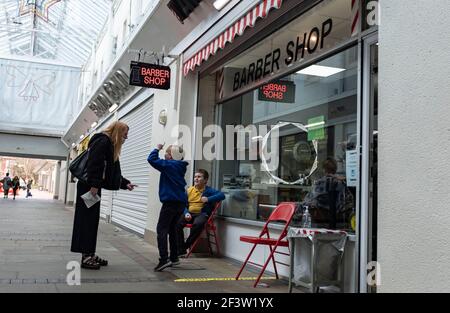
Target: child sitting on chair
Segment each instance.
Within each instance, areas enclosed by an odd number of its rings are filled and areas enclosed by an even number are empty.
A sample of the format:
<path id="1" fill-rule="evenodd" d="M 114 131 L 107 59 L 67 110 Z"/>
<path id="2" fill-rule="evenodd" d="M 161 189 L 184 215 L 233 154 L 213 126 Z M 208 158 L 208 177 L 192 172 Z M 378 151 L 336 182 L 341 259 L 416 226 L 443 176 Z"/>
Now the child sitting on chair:
<path id="1" fill-rule="evenodd" d="M 190 249 L 192 245 L 201 233 L 207 221 L 217 202 L 221 201 L 225 199 L 225 195 L 219 191 L 207 186 L 209 175 L 207 171 L 203 169 L 200 169 L 195 172 L 194 179 L 194 185 L 188 188 L 187 194 L 188 196 L 188 206 L 180 217 L 177 226 L 179 256 L 185 256 L 187 253 L 187 249 Z M 189 236 L 185 243 L 183 230 L 187 223 L 192 224 Z"/>

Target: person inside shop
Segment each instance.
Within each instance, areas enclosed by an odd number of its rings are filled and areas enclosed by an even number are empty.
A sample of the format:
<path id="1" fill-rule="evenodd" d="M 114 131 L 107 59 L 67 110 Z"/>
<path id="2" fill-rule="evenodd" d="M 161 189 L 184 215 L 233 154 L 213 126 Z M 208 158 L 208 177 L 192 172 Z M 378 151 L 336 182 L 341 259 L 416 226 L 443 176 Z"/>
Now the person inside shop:
<path id="1" fill-rule="evenodd" d="M 159 159 L 159 153 L 163 148 L 164 144 L 158 144 L 156 148 L 149 154 L 147 160 L 151 166 L 160 172 L 159 191 L 159 196 L 162 206 L 157 225 L 157 239 L 159 254 L 159 262 L 153 271 L 161 271 L 168 267 L 180 264 L 178 256 L 177 229 L 177 221 L 187 204 L 187 197 L 185 189 L 186 185 L 185 176 L 188 164 L 184 159 L 184 151 L 182 147 L 177 145 L 171 145 L 166 149 L 164 159 Z M 170 245 L 170 258 L 168 251 L 168 236 Z"/>
<path id="2" fill-rule="evenodd" d="M 221 192 L 208 186 L 207 186 L 209 175 L 207 171 L 203 169 L 199 169 L 195 172 L 194 179 L 194 185 L 188 188 L 187 192 L 188 200 L 188 205 L 178 220 L 177 229 L 178 236 L 179 256 L 182 257 L 187 254 L 187 249 L 190 249 L 192 245 L 201 233 L 205 225 L 217 202 L 224 200 L 226 196 Z M 188 223 L 192 224 L 189 236 L 185 243 L 184 238 L 184 228 Z"/>
<path id="3" fill-rule="evenodd" d="M 305 212 L 307 207 L 310 215 L 312 223 L 320 224 L 331 229 L 336 229 L 339 223 L 343 223 L 348 226 L 354 206 L 353 200 L 353 196 L 346 185 L 345 177 L 337 175 L 337 163 L 334 158 L 328 157 L 323 163 L 324 176 L 316 180 L 313 185 L 310 192 L 306 195 L 304 200 L 301 204 L 302 211 Z"/>

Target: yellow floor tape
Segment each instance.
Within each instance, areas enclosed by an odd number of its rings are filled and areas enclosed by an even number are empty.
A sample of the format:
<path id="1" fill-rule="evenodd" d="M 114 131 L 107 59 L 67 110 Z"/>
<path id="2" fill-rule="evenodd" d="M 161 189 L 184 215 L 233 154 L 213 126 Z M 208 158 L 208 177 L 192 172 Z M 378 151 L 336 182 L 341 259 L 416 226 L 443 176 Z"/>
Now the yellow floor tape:
<path id="1" fill-rule="evenodd" d="M 201 282 L 220 281 L 231 281 L 235 280 L 234 276 L 233 278 L 183 278 L 174 280 L 174 282 Z M 255 280 L 258 278 L 256 277 L 242 277 L 237 280 Z M 271 280 L 276 279 L 276 277 L 262 277 L 261 280 Z"/>

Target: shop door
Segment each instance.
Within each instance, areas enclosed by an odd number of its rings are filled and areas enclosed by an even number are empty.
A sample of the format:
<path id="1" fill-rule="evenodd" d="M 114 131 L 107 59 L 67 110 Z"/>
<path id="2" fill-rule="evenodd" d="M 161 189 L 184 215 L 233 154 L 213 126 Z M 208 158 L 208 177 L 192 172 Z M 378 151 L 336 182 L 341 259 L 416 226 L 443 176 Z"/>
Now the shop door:
<path id="1" fill-rule="evenodd" d="M 377 158 L 378 136 L 378 36 L 374 35 L 364 40 L 363 89 L 363 121 L 362 148 L 362 186 L 361 235 L 361 243 L 360 247 L 361 259 L 361 277 L 360 286 L 361 292 L 376 292 L 376 278 L 375 274 L 377 270 L 377 223 L 378 205 L 377 187 L 378 167 Z"/>
<path id="2" fill-rule="evenodd" d="M 138 186 L 135 190 L 131 191 L 120 190 L 114 193 L 112 201 L 112 210 L 111 221 L 116 224 L 139 234 L 144 235 L 147 218 L 147 209 L 150 175 L 150 167 L 147 161 L 147 157 L 152 147 L 152 139 L 153 100 L 152 98 L 136 109 L 124 116 L 121 120 L 126 123 L 130 128 L 127 140 L 123 146 L 120 161 L 121 163 L 122 175 Z"/>

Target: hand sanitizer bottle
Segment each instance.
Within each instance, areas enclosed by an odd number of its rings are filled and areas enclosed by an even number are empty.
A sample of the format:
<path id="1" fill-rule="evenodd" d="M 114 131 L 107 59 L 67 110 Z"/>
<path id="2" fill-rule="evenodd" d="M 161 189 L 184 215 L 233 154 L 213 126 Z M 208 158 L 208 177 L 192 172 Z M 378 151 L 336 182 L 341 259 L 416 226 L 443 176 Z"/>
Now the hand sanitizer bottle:
<path id="1" fill-rule="evenodd" d="M 311 216 L 309 212 L 308 206 L 305 206 L 305 208 L 302 219 L 302 228 L 311 228 Z"/>

